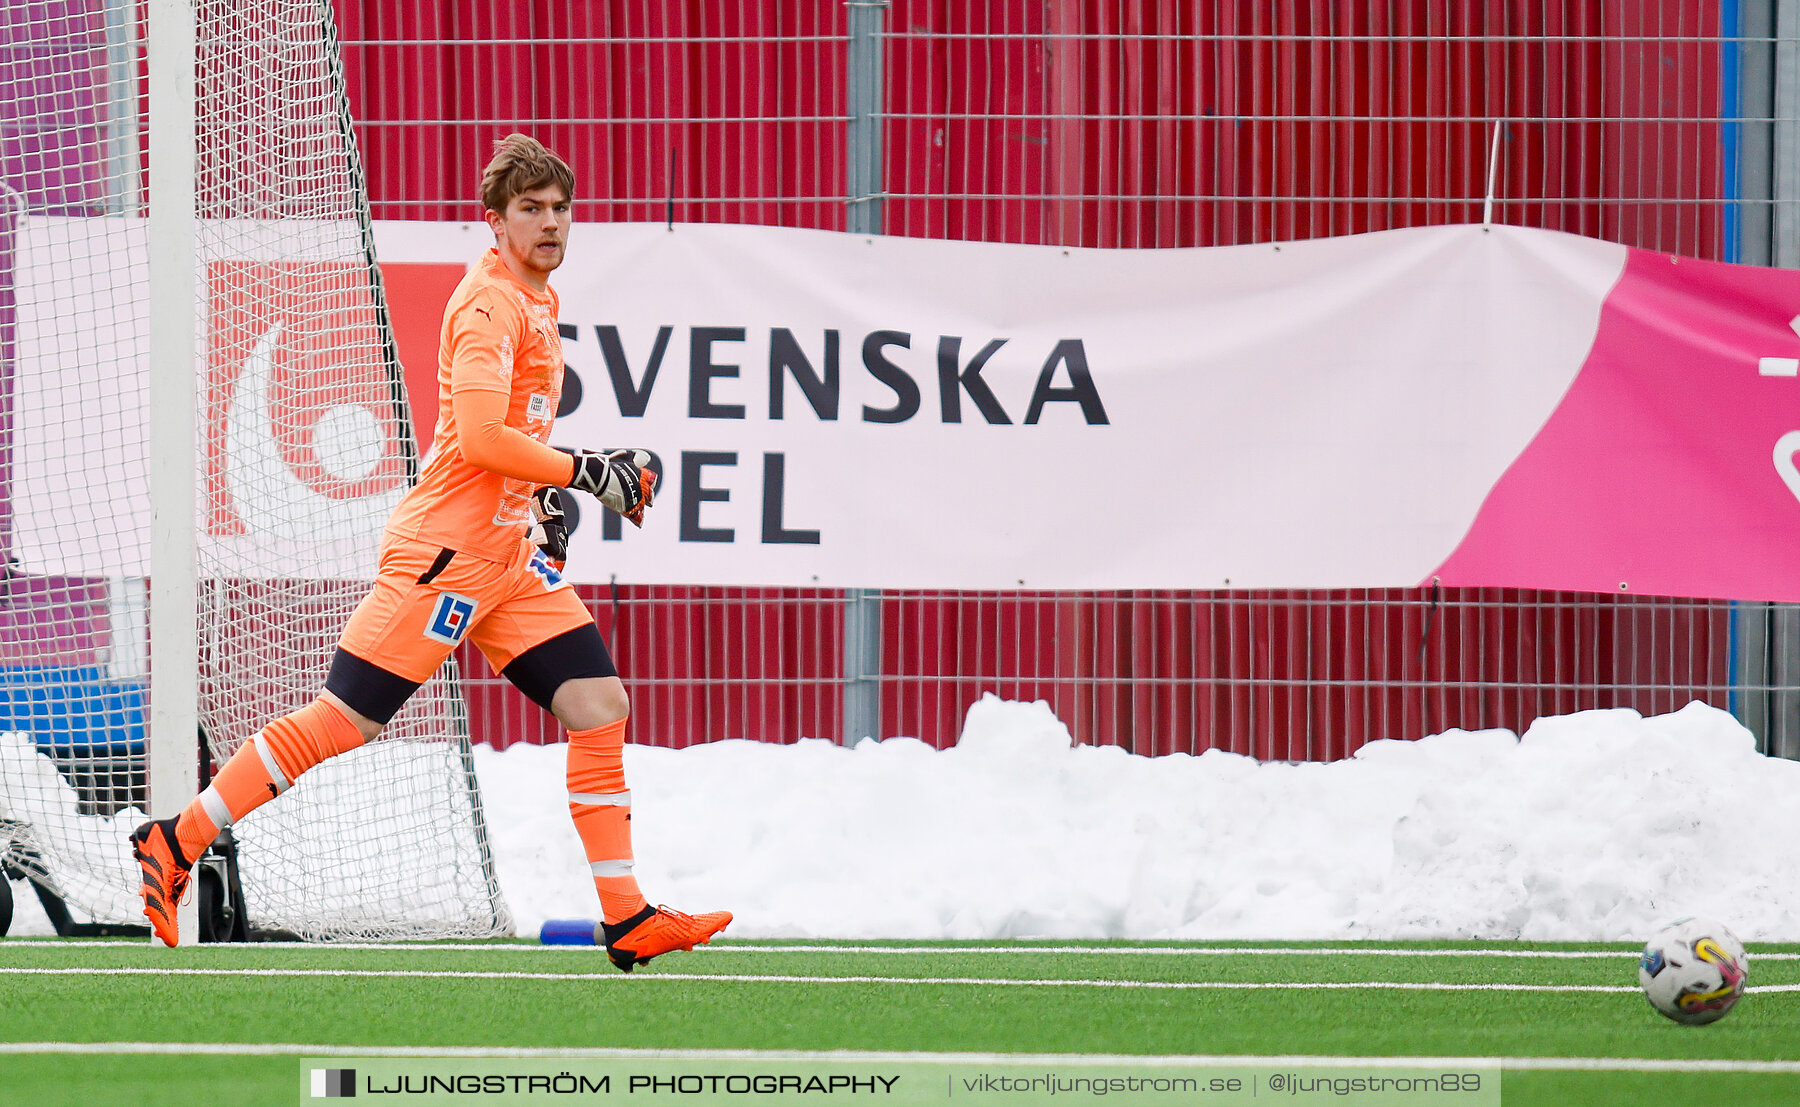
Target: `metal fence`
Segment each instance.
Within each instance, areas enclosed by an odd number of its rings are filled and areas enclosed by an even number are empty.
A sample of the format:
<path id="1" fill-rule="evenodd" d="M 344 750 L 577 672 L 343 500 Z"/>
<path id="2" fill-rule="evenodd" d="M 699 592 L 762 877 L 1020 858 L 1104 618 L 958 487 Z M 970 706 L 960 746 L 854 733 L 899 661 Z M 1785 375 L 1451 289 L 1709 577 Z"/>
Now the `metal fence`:
<path id="1" fill-rule="evenodd" d="M 695 4 L 664 0 L 355 3 L 337 2 L 351 95 L 376 218 L 475 220 L 474 181 L 494 137 L 526 128 L 569 156 L 581 184 L 578 219 L 748 222 L 945 238 L 1112 247 L 1170 247 L 1271 241 L 1491 218 L 1703 258 L 1800 265 L 1799 4 L 1700 0 L 1506 3 L 1177 0 L 813 0 Z M 1777 752 L 1800 753 L 1800 718 L 1786 670 L 1800 623 L 1793 608 L 1722 601 L 1472 589 L 1254 593 L 844 593 L 619 586 L 587 593 L 633 687 L 636 740 L 678 745 L 724 737 L 915 735 L 939 745 L 954 741 L 964 709 L 982 692 L 1047 700 L 1078 738 L 1153 753 L 1221 748 L 1268 758 L 1342 758 L 1368 740 L 1498 726 L 1521 729 L 1539 715 L 1610 705 L 1664 712 L 1696 698 L 1740 712 Z M 491 742 L 556 739 L 555 726 L 469 656 L 473 732 Z"/>

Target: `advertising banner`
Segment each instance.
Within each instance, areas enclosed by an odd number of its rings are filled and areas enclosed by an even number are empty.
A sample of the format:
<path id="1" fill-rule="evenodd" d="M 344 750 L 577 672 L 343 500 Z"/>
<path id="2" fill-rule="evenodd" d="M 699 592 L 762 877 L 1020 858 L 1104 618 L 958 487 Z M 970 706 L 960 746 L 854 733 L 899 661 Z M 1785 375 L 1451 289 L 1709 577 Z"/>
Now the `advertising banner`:
<path id="1" fill-rule="evenodd" d="M 589 582 L 914 589 L 1207 589 L 1495 586 L 1800 601 L 1800 273 L 1684 259 L 1548 231 L 1468 224 L 1277 244 L 1168 250 L 1105 250 L 939 241 L 735 225 L 576 224 L 566 264 L 554 274 L 567 373 L 553 442 L 564 446 L 649 448 L 662 470 L 658 501 L 640 532 L 584 500 L 568 573 Z M 399 494 L 399 451 L 377 382 L 359 377 L 316 418 L 286 410 L 316 387 L 307 359 L 268 355 L 301 331 L 264 305 L 250 317 L 230 281 L 304 285 L 317 265 L 260 271 L 249 256 L 210 267 L 202 454 L 202 541 L 233 546 L 248 474 L 284 493 L 256 510 L 280 515 L 297 555 L 253 558 L 271 574 L 366 575 L 370 535 Z M 36 571 L 78 572 L 38 505 L 87 503 L 97 487 L 70 459 L 88 423 L 126 463 L 142 448 L 123 404 L 142 396 L 135 357 L 92 366 L 91 394 L 117 400 L 49 417 L 61 320 L 109 320 L 99 302 L 62 311 L 40 298 L 18 318 L 18 432 L 13 445 L 18 559 Z M 428 443 L 435 409 L 437 317 L 458 273 L 492 243 L 483 224 L 377 223 L 376 232 L 416 438 Z M 20 253 L 56 248 L 60 220 L 26 226 Z M 142 335 L 118 334 L 113 345 L 138 349 Z M 336 332 L 370 330 L 360 316 Z"/>
<path id="2" fill-rule="evenodd" d="M 662 461 L 664 487 L 644 529 L 590 524 L 577 532 L 569 567 L 576 579 L 684 583 L 985 589 L 1353 587 L 1418 584 L 1443 570 L 1492 491 L 1557 409 L 1592 349 L 1607 295 L 1625 267 L 1627 249 L 1563 234 L 1459 226 L 1270 245 L 1185 250 L 1113 251 L 935 241 L 744 226 L 578 225 L 554 283 L 561 295 L 565 359 L 579 387 L 567 387 L 554 441 L 567 446 L 645 446 Z M 404 238 L 423 231 L 387 227 L 383 258 L 427 261 L 450 240 L 441 233 L 409 251 Z"/>

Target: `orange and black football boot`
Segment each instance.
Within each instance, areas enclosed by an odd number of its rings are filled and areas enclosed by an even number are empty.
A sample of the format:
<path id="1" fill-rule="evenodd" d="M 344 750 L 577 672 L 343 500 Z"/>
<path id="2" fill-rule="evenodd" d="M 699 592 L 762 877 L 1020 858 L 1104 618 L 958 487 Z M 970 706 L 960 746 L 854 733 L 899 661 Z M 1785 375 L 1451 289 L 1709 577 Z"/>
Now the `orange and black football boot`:
<path id="1" fill-rule="evenodd" d="M 642 911 L 616 924 L 602 923 L 601 930 L 610 960 L 621 970 L 629 971 L 661 954 L 676 950 L 691 950 L 695 944 L 704 944 L 734 919 L 728 910 L 691 916 L 664 906 L 646 907 Z"/>
<path id="2" fill-rule="evenodd" d="M 134 855 L 140 864 L 142 879 L 141 894 L 144 900 L 144 911 L 157 938 L 170 948 L 179 944 L 177 909 L 189 882 L 191 861 L 183 857 L 175 832 L 176 817 L 143 823 L 130 836 Z"/>

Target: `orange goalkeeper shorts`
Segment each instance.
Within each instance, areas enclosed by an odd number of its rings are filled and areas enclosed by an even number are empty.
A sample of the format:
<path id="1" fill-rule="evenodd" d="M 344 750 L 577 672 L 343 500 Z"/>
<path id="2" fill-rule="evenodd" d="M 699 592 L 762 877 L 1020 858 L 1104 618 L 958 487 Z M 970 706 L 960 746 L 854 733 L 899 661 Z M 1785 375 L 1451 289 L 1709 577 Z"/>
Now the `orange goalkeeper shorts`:
<path id="1" fill-rule="evenodd" d="M 426 682 L 452 650 L 466 639 L 475 643 L 496 673 L 506 668 L 520 653 L 592 621 L 590 614 L 563 576 L 524 537 L 511 561 L 500 563 L 389 535 L 382 548 L 375 584 L 345 625 L 337 646 L 364 660 L 415 683 Z"/>

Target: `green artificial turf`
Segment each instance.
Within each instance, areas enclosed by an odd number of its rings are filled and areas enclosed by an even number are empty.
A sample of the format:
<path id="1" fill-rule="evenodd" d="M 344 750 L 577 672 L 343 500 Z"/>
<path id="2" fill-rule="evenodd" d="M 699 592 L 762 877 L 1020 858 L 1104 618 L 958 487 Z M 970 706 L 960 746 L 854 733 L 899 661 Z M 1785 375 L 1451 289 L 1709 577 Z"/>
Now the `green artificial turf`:
<path id="1" fill-rule="evenodd" d="M 379 949 L 219 946 L 165 950 L 134 942 L 81 945 L 0 941 L 0 1042 L 272 1044 L 287 1046 L 859 1051 L 947 1053 L 1635 1059 L 1800 1062 L 1800 990 L 1749 995 L 1723 1022 L 1704 1028 L 1680 1027 L 1654 1014 L 1635 989 L 1635 961 L 1625 947 L 1557 946 L 1606 956 L 1545 959 L 1500 956 L 1522 943 L 1414 943 L 1417 949 L 1481 949 L 1469 956 L 1206 952 L 1206 945 L 1100 943 L 1073 953 L 1062 943 L 834 943 L 822 951 L 740 942 L 668 957 L 623 975 L 592 948 L 503 948 L 495 944 Z M 298 1053 L 262 1056 L 102 1053 L 0 1053 L 0 1086 L 6 1103 L 122 1103 L 151 1071 L 160 1101 L 297 1103 Z M 1504 1103 L 1800 1102 L 1800 1073 L 1508 1070 Z M 1613 993 L 1313 987 L 1377 982 L 1630 987 Z M 1776 947 L 1752 949 L 1751 986 L 1800 985 L 1800 960 L 1757 959 Z M 885 944 L 926 952 L 878 952 Z"/>

